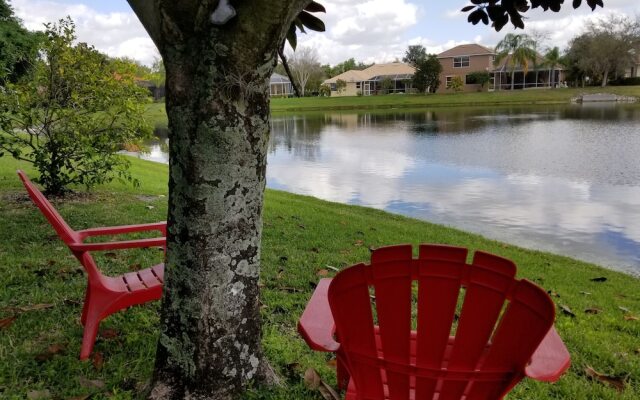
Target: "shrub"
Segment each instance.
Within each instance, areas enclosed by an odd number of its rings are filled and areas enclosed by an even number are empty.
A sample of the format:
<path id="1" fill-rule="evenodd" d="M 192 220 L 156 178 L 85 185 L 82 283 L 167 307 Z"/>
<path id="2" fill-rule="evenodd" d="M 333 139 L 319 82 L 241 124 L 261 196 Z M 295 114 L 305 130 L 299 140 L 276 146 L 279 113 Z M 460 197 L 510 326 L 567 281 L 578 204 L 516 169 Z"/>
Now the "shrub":
<path id="1" fill-rule="evenodd" d="M 112 180 L 116 176 L 132 181 L 127 169 L 128 161 L 116 152 L 127 146 L 137 145 L 145 137 L 150 136 L 151 130 L 143 118 L 144 104 L 148 99 L 148 91 L 135 85 L 133 72 L 108 61 L 107 57 L 83 42 L 73 46 L 75 26 L 69 18 L 56 24 L 47 24 L 45 35 L 40 51 L 43 57 L 34 68 L 32 79 L 22 81 L 16 84 L 8 84 L 0 95 L 0 156 L 7 152 L 16 158 L 33 164 L 40 173 L 39 181 L 49 194 L 63 194 L 71 184 L 81 184 L 89 187 Z"/>

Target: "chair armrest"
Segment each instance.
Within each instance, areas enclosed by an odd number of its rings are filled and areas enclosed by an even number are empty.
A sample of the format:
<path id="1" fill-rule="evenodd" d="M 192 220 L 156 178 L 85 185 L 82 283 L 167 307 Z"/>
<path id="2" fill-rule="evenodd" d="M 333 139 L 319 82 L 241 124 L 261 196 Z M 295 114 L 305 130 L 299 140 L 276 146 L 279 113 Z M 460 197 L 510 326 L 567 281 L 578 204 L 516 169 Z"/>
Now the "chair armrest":
<path id="1" fill-rule="evenodd" d="M 298 326 L 298 331 L 311 349 L 318 351 L 334 352 L 338 350 L 341 345 L 334 340 L 335 325 L 329 304 L 328 297 L 328 289 L 332 279 L 326 278 L 320 280 L 300 319 Z"/>
<path id="2" fill-rule="evenodd" d="M 77 231 L 82 239 L 92 236 L 96 236 L 113 235 L 147 231 L 157 231 L 161 232 L 163 236 L 166 236 L 166 221 L 146 224 L 130 225 L 107 227 L 90 228 L 85 230 Z"/>
<path id="3" fill-rule="evenodd" d="M 97 243 L 74 243 L 68 245 L 72 251 L 102 251 L 124 249 L 154 247 L 166 247 L 166 237 L 160 238 L 152 238 L 135 240 Z"/>
<path id="4" fill-rule="evenodd" d="M 570 366 L 570 355 L 562 340 L 553 326 L 551 328 L 534 353 L 529 364 L 525 368 L 525 375 L 538 381 L 553 382 L 557 381 L 560 377 Z"/>

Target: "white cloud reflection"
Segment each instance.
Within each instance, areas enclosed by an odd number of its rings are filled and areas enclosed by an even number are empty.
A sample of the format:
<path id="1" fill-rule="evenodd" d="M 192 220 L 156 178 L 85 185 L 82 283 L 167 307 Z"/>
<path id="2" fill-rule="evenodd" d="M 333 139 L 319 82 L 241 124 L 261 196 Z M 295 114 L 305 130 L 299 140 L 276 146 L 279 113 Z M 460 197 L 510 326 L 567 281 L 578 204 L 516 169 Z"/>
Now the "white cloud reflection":
<path id="1" fill-rule="evenodd" d="M 430 162 L 415 151 L 420 139 L 395 125 L 387 131 L 356 128 L 351 130 L 329 125 L 319 135 L 315 160 L 311 161 L 279 147 L 269 156 L 268 179 L 271 186 L 332 201 L 360 204 L 401 213 L 478 232 L 500 240 L 535 248 L 557 252 L 619 268 L 640 270 L 640 186 L 611 185 L 529 173 L 503 173 L 492 168 L 457 165 L 444 162 Z"/>

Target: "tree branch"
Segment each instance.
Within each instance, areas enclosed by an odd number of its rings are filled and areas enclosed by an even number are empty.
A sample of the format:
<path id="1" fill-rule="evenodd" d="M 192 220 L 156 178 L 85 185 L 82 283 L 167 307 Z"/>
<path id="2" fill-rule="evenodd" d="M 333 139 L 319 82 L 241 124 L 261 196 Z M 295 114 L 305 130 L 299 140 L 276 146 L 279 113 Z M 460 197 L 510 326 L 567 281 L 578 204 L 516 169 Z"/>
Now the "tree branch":
<path id="1" fill-rule="evenodd" d="M 127 0 L 127 1 L 147 31 L 157 47 L 162 52 L 165 41 L 163 35 L 161 13 L 156 0 Z"/>
<path id="2" fill-rule="evenodd" d="M 278 51 L 278 53 L 288 76 L 291 81 L 296 97 L 301 97 L 299 90 L 297 86 L 294 78 L 291 72 L 286 58 L 284 54 L 283 48 L 281 47 Z"/>

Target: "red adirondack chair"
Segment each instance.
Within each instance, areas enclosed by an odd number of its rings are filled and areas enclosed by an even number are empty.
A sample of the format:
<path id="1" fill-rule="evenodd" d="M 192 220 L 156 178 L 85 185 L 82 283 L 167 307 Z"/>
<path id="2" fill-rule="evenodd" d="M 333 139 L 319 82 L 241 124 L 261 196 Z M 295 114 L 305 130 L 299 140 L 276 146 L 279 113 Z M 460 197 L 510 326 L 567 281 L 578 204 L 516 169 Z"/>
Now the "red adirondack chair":
<path id="1" fill-rule="evenodd" d="M 95 228 L 77 231 L 72 230 L 42 193 L 36 188 L 23 171 L 18 171 L 19 176 L 33 201 L 82 265 L 87 273 L 88 281 L 81 319 L 84 330 L 80 359 L 87 359 L 92 351 L 101 320 L 122 309 L 135 305 L 158 299 L 162 296 L 164 264 L 160 264 L 149 268 L 114 277 L 103 275 L 89 252 L 150 247 L 164 247 L 166 243 L 166 222 L 146 224 Z M 94 236 L 115 235 L 144 231 L 159 231 L 163 237 L 98 243 L 83 243 L 86 238 Z"/>
<path id="2" fill-rule="evenodd" d="M 515 279 L 516 267 L 510 260 L 477 251 L 471 264 L 466 263 L 467 249 L 440 245 L 420 245 L 418 260 L 413 258 L 410 244 L 381 248 L 373 251 L 370 265 L 359 264 L 341 271 L 334 279 L 321 279 L 299 322 L 298 331 L 313 350 L 337 353 L 338 384 L 341 389 L 347 388 L 346 399 L 447 400 L 501 399 L 525 376 L 538 380 L 552 382 L 557 380 L 570 366 L 569 353 L 553 327 L 555 312 L 554 304 L 545 291 L 529 281 Z M 459 297 L 464 297 L 459 318 L 454 325 Z"/>

